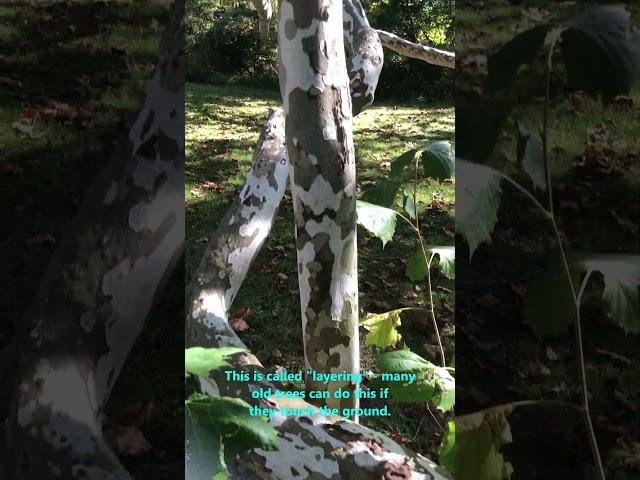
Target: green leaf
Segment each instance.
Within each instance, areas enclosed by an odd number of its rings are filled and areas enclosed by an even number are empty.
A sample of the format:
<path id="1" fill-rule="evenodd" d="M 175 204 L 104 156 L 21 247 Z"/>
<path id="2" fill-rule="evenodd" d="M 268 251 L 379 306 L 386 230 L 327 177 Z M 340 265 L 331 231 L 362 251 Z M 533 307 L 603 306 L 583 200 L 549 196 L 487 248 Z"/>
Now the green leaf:
<path id="1" fill-rule="evenodd" d="M 539 188 L 544 191 L 546 190 L 546 174 L 544 162 L 543 149 L 541 141 L 530 132 L 524 123 L 519 120 L 515 120 L 518 131 L 518 160 L 523 169 L 528 175 L 532 181 L 535 187 Z"/>
<path id="2" fill-rule="evenodd" d="M 405 349 L 396 351 L 383 353 L 378 356 L 378 366 L 382 371 L 390 373 L 413 372 L 428 370 L 432 370 L 435 366 L 423 358 L 408 349 Z"/>
<path id="3" fill-rule="evenodd" d="M 404 382 L 384 382 L 380 379 L 375 382 L 376 385 L 387 385 L 394 400 L 404 402 L 414 402 L 433 401 L 437 408 L 443 411 L 452 409 L 455 403 L 455 380 L 446 368 L 439 367 L 407 349 L 383 353 L 378 356 L 378 365 L 382 373 L 413 373 L 417 375 L 414 383 Z"/>
<path id="4" fill-rule="evenodd" d="M 523 64 L 532 62 L 536 57 L 544 45 L 548 34 L 552 27 L 550 24 L 543 24 L 520 33 L 504 44 L 494 53 L 488 57 L 487 62 L 488 76 L 487 74 L 486 85 L 488 90 L 493 91 L 504 89 L 510 85 L 518 70 Z"/>
<path id="5" fill-rule="evenodd" d="M 629 332 L 640 332 L 640 255 L 610 254 L 591 254 L 578 256 L 569 260 L 575 289 L 579 290 L 583 273 L 591 276 L 591 272 L 598 272 L 603 275 L 604 285 L 602 297 L 606 305 L 609 316 Z M 562 259 L 557 259 L 554 266 L 533 280 L 528 288 L 523 311 L 524 322 L 532 327 L 536 334 L 543 336 L 547 335 L 556 336 L 566 332 L 575 318 L 575 308 L 570 287 L 560 263 Z"/>
<path id="6" fill-rule="evenodd" d="M 394 203 L 401 185 L 401 182 L 389 180 L 383 180 L 376 185 L 366 190 L 362 198 L 367 202 L 386 207 L 391 207 Z"/>
<path id="7" fill-rule="evenodd" d="M 561 48 L 567 71 L 569 88 L 582 90 L 593 95 L 601 95 L 606 100 L 612 99 L 617 95 L 628 94 L 633 84 L 637 81 L 640 68 L 640 33 L 637 28 L 630 28 L 630 12 L 623 5 L 600 5 L 583 10 L 571 19 L 562 34 Z"/>
<path id="8" fill-rule="evenodd" d="M 192 347 L 185 350 L 185 373 L 196 375 L 203 377 L 208 377 L 211 370 L 215 370 L 229 365 L 227 358 L 234 354 L 248 351 L 244 349 L 233 347 L 212 348 Z"/>
<path id="9" fill-rule="evenodd" d="M 400 314 L 404 309 L 398 309 L 387 312 L 378 314 L 374 313 L 370 313 L 360 320 L 360 325 L 370 332 L 366 335 L 366 344 L 378 346 L 382 347 L 395 346 L 401 338 L 401 334 L 397 331 L 397 327 L 401 325 Z"/>
<path id="10" fill-rule="evenodd" d="M 214 397 L 203 395 L 196 395 L 185 401 L 185 407 L 194 422 L 204 426 L 207 430 L 220 436 L 226 444 L 232 444 L 234 448 L 247 450 L 253 448 L 273 449 L 277 447 L 277 431 L 262 417 L 250 415 L 249 410 L 250 406 L 241 399 L 226 397 Z"/>
<path id="11" fill-rule="evenodd" d="M 195 422 L 189 411 L 185 409 L 185 480 L 208 478 L 219 479 L 224 479 L 228 478 L 224 457 L 223 445 L 219 435 L 207 428 L 204 424 Z"/>
<path id="12" fill-rule="evenodd" d="M 397 158 L 391 162 L 389 175 L 391 179 L 400 180 L 405 179 L 410 176 L 414 177 L 414 170 L 416 162 L 420 157 L 421 153 L 421 149 L 412 149 L 402 154 Z"/>
<path id="13" fill-rule="evenodd" d="M 456 427 L 455 434 L 455 465 L 454 470 L 456 480 L 505 480 L 510 478 L 514 468 L 506 461 L 500 451 L 503 446 L 513 441 L 510 426 L 507 419 L 512 410 L 512 406 L 499 406 L 468 415 L 457 416 L 455 420 Z"/>
<path id="14" fill-rule="evenodd" d="M 403 206 L 405 211 L 406 211 L 410 218 L 415 220 L 417 215 L 416 204 L 413 198 L 413 194 L 403 190 Z"/>
<path id="15" fill-rule="evenodd" d="M 405 271 L 406 275 L 414 282 L 417 282 L 422 280 L 426 277 L 427 273 L 427 264 L 421 247 L 419 245 L 415 252 L 410 256 L 407 259 Z"/>
<path id="16" fill-rule="evenodd" d="M 455 279 L 455 246 L 428 246 L 427 251 L 438 256 L 439 258 L 439 266 L 440 270 L 447 278 L 452 280 Z"/>
<path id="17" fill-rule="evenodd" d="M 606 304 L 609 316 L 627 331 L 636 333 L 640 331 L 640 255 L 599 254 L 579 257 L 578 262 L 579 266 L 589 274 L 594 271 L 602 274 L 604 279 L 604 286 L 602 297 Z"/>
<path id="18" fill-rule="evenodd" d="M 447 421 L 447 427 L 438 451 L 438 456 L 440 465 L 452 473 L 455 471 L 455 460 L 456 456 L 455 439 L 455 421 Z"/>
<path id="19" fill-rule="evenodd" d="M 420 152 L 420 160 L 422 164 L 424 173 L 426 176 L 440 181 L 454 177 L 455 173 L 455 156 L 450 144 L 448 141 L 439 141 L 426 145 Z"/>
<path id="20" fill-rule="evenodd" d="M 437 408 L 443 412 L 448 411 L 453 409 L 455 405 L 455 380 L 451 375 L 447 369 L 441 367 L 437 367 L 434 369 L 435 379 L 435 384 L 437 388 L 437 393 L 433 401 Z"/>
<path id="21" fill-rule="evenodd" d="M 491 243 L 491 235 L 497 220 L 497 212 L 500 202 L 501 191 L 500 184 L 500 174 L 492 168 L 458 159 L 457 163 L 456 196 L 457 201 L 456 220 L 456 232 L 462 235 L 469 245 L 470 254 L 470 260 L 479 244 L 483 242 Z"/>
<path id="22" fill-rule="evenodd" d="M 523 320 L 525 324 L 529 325 L 538 336 L 558 336 L 566 332 L 571 324 L 575 321 L 575 307 L 571 290 L 568 280 L 562 266 L 561 259 L 557 258 L 552 267 L 547 269 L 540 275 L 534 278 L 527 288 L 523 309 Z M 577 275 L 575 281 L 580 280 Z"/>
<path id="23" fill-rule="evenodd" d="M 357 215 L 357 222 L 381 240 L 384 248 L 387 242 L 391 240 L 394 234 L 396 225 L 396 217 L 397 213 L 394 210 L 358 200 L 356 203 Z"/>

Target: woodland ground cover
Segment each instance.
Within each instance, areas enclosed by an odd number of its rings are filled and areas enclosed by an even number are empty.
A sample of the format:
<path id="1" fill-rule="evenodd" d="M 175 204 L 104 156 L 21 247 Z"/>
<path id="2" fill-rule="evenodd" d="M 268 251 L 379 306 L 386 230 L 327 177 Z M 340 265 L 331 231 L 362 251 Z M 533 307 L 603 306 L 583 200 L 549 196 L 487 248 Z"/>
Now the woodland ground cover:
<path id="1" fill-rule="evenodd" d="M 247 87 L 188 84 L 186 100 L 186 179 L 185 192 L 187 215 L 186 275 L 187 285 L 211 234 L 244 180 L 259 133 L 269 107 L 275 108 L 280 104 L 278 92 Z M 231 314 L 231 322 L 239 336 L 270 371 L 281 367 L 291 372 L 302 369 L 302 337 L 297 282 L 292 208 L 290 196 L 286 194 L 274 226 L 240 291 Z M 428 140 L 453 140 L 453 106 L 445 104 L 378 104 L 357 116 L 354 127 L 359 196 L 385 179 L 389 163 L 405 151 Z M 414 250 L 414 232 L 398 221 L 396 237 L 382 249 L 382 243 L 362 229 L 358 230 L 360 312 L 383 312 L 406 306 L 427 307 L 426 284 L 414 285 L 405 275 L 404 259 Z M 443 433 L 425 404 L 392 404 L 390 417 L 368 417 L 362 421 L 416 450 L 435 457 Z M 427 183 L 419 193 L 419 200 L 431 206 L 421 215 L 423 234 L 430 244 L 444 245 L 452 243 L 454 228 L 454 183 Z M 407 344 L 414 352 L 438 363 L 439 354 L 430 319 L 425 312 L 407 312 L 400 329 Z M 453 282 L 433 270 L 436 313 L 447 357 L 450 362 L 454 355 Z M 375 347 L 365 346 L 363 330 L 361 338 L 362 369 L 375 368 Z M 362 407 L 382 407 L 381 401 L 362 399 Z M 431 409 L 439 423 L 444 426 L 443 416 Z"/>
<path id="2" fill-rule="evenodd" d="M 491 406 L 529 399 L 575 401 L 579 393 L 575 339 L 570 333 L 554 338 L 538 338 L 522 320 L 522 312 L 532 280 L 559 259 L 552 230 L 529 200 L 514 189 L 503 184 L 501 206 L 491 243 L 477 248 L 470 265 L 466 244 L 458 242 L 458 293 L 456 298 L 458 370 L 456 375 L 459 415 Z M 596 99 L 567 90 L 563 62 L 557 58 L 551 81 L 549 135 L 550 166 L 558 221 L 563 240 L 570 253 L 583 252 L 638 253 L 637 229 L 640 213 L 638 194 L 640 183 L 639 157 L 640 91 L 634 89 L 627 97 L 606 105 Z M 640 440 L 637 428 L 639 418 L 640 362 L 637 334 L 629 334 L 608 318 L 599 299 L 603 283 L 595 282 L 586 290 L 582 313 L 585 360 L 595 431 L 608 479 L 625 480 L 636 479 L 640 470 L 637 453 Z M 580 472 L 581 478 L 591 478 L 591 453 L 580 415 L 563 408 L 535 407 L 514 412 L 510 418 L 514 443 L 502 449 L 506 459 L 514 465 L 514 478 L 561 478 Z M 460 1 L 456 12 L 457 56 L 456 89 L 465 94 L 481 86 L 487 74 L 487 56 L 517 33 L 572 11 L 572 3 L 531 2 L 525 7 L 501 0 L 490 0 L 480 8 L 476 2 Z M 543 124 L 544 85 L 544 61 L 523 69 L 516 82 L 517 102 L 513 114 L 537 132 Z M 517 167 L 516 128 L 503 125 L 495 148 L 483 163 L 513 176 L 523 185 L 531 186 L 531 180 Z M 638 6 L 631 5 L 631 19 L 637 26 Z M 548 297 L 540 298 L 540 302 L 554 302 Z"/>

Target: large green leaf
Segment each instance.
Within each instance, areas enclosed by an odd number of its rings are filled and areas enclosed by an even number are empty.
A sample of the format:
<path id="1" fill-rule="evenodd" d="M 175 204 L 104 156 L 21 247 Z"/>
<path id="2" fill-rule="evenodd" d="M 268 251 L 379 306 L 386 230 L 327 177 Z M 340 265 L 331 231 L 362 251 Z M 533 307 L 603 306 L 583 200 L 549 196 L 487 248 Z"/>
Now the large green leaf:
<path id="1" fill-rule="evenodd" d="M 604 282 L 602 297 L 607 307 L 609 316 L 627 331 L 640 332 L 640 256 L 619 254 L 591 254 L 577 256 L 570 259 L 570 266 L 575 289 L 579 289 L 584 275 L 590 275 L 595 272 L 602 274 Z M 575 318 L 575 307 L 571 290 L 559 257 L 551 267 L 534 279 L 528 288 L 523 311 L 524 322 L 532 327 L 536 334 L 543 336 L 556 336 L 566 332 Z"/>
<path id="2" fill-rule="evenodd" d="M 516 119 L 516 125 L 518 132 L 518 161 L 523 169 L 528 175 L 532 181 L 534 186 L 544 191 L 546 190 L 546 175 L 543 152 L 543 147 L 540 139 L 530 132 L 524 123 Z"/>
<path id="3" fill-rule="evenodd" d="M 500 202 L 501 192 L 500 183 L 501 179 L 499 173 L 492 168 L 458 159 L 457 163 L 456 196 L 456 232 L 462 235 L 469 245 L 470 259 L 480 243 L 485 242 L 491 243 L 491 235 L 497 220 L 497 212 Z"/>
<path id="4" fill-rule="evenodd" d="M 422 164 L 424 173 L 426 176 L 440 181 L 454 177 L 455 173 L 455 155 L 448 141 L 438 141 L 426 145 L 420 152 L 420 161 Z"/>
<path id="5" fill-rule="evenodd" d="M 203 395 L 196 395 L 185 401 L 185 407 L 193 422 L 203 427 L 222 438 L 224 443 L 231 445 L 236 449 L 242 449 L 247 450 L 253 448 L 274 449 L 277 445 L 277 432 L 263 417 L 250 415 L 249 410 L 250 406 L 241 399 L 226 397 L 215 397 Z"/>
<path id="6" fill-rule="evenodd" d="M 488 57 L 487 62 L 488 76 L 487 74 L 486 85 L 489 90 L 494 91 L 507 88 L 522 65 L 533 61 L 541 50 L 552 27 L 550 24 L 543 24 L 523 32 L 517 35 L 501 46 L 498 50 Z"/>
<path id="7" fill-rule="evenodd" d="M 407 258 L 405 270 L 406 275 L 414 282 L 417 282 L 422 280 L 426 277 L 427 273 L 427 263 L 422 249 L 419 245 L 415 252 Z"/>
<path id="8" fill-rule="evenodd" d="M 366 336 L 366 344 L 384 347 L 395 346 L 402 337 L 396 328 L 401 325 L 400 314 L 404 309 L 398 309 L 382 313 L 370 313 L 360 320 L 360 325 L 370 332 Z"/>
<path id="9" fill-rule="evenodd" d="M 356 203 L 358 223 L 372 233 L 382 241 L 384 247 L 387 242 L 391 240 L 394 234 L 396 225 L 396 217 L 397 213 L 394 210 L 358 200 Z"/>
<path id="10" fill-rule="evenodd" d="M 378 365 L 383 373 L 412 373 L 416 374 L 415 382 L 389 382 L 385 384 L 389 389 L 394 400 L 404 402 L 412 402 L 431 401 L 442 411 L 451 410 L 455 403 L 455 380 L 446 368 L 439 367 L 407 349 L 380 354 L 378 358 Z M 376 384 L 382 384 L 382 380 L 378 380 Z"/>
<path id="11" fill-rule="evenodd" d="M 438 451 L 438 457 L 440 465 L 452 473 L 455 471 L 455 460 L 456 456 L 455 439 L 455 421 L 447 421 L 447 427 Z"/>
<path id="12" fill-rule="evenodd" d="M 441 272 L 449 279 L 455 279 L 455 246 L 429 246 L 425 249 L 428 255 L 437 255 L 439 260 L 438 264 Z M 405 273 L 412 281 L 417 282 L 423 280 L 427 274 L 427 262 L 422 248 L 419 244 L 415 252 L 407 258 L 405 270 Z"/>
<path id="13" fill-rule="evenodd" d="M 441 272 L 449 279 L 455 279 L 455 246 L 429 246 L 427 250 L 430 253 L 437 255 L 439 259 L 439 267 Z"/>
<path id="14" fill-rule="evenodd" d="M 196 375 L 203 377 L 208 377 L 211 370 L 215 370 L 229 365 L 227 360 L 229 356 L 238 353 L 248 351 L 244 349 L 233 347 L 212 348 L 192 347 L 185 350 L 185 373 Z"/>
<path id="15" fill-rule="evenodd" d="M 611 318 L 618 323 L 628 332 L 640 332 L 640 255 L 598 254 L 580 257 L 576 262 L 590 275 L 592 271 L 603 274 L 604 286 L 602 297 L 606 304 L 608 312 Z"/>
<path id="16" fill-rule="evenodd" d="M 507 419 L 512 410 L 512 406 L 501 406 L 468 415 L 457 416 L 455 420 L 456 427 L 455 436 L 455 466 L 454 470 L 456 480 L 505 480 L 510 478 L 514 468 L 505 459 L 500 451 L 503 446 L 513 441 L 510 426 Z"/>
<path id="17" fill-rule="evenodd" d="M 227 479 L 227 469 L 224 460 L 224 453 L 222 441 L 219 435 L 204 424 L 200 422 L 195 422 L 189 411 L 185 408 L 185 480 L 216 479 Z"/>
<path id="18" fill-rule="evenodd" d="M 392 207 L 400 189 L 402 182 L 388 179 L 379 181 L 376 185 L 366 190 L 362 197 L 364 201 L 374 204 L 386 207 Z"/>
<path id="19" fill-rule="evenodd" d="M 415 167 L 416 163 L 420 158 L 422 150 L 418 148 L 416 148 L 403 153 L 393 161 L 391 162 L 390 169 L 390 179 L 405 180 L 408 178 L 413 178 L 415 174 Z"/>
<path id="20" fill-rule="evenodd" d="M 570 88 L 583 90 L 590 94 L 601 95 L 607 100 L 621 94 L 628 94 L 633 84 L 637 81 L 640 67 L 640 34 L 637 28 L 630 28 L 630 12 L 622 5 L 599 5 L 584 10 L 569 20 L 562 34 L 561 46 Z"/>
<path id="21" fill-rule="evenodd" d="M 383 353 L 378 358 L 378 366 L 382 371 L 391 373 L 410 372 L 429 370 L 435 367 L 435 366 L 420 356 L 408 349 L 405 349 L 396 351 Z"/>

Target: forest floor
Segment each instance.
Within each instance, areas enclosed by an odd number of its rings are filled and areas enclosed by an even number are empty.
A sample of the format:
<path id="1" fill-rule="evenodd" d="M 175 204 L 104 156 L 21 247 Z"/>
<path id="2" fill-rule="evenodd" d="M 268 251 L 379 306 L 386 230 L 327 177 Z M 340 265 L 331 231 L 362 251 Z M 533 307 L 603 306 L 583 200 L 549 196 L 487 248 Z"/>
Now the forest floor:
<path id="1" fill-rule="evenodd" d="M 269 107 L 276 108 L 280 103 L 278 92 L 251 88 L 189 84 L 187 88 L 186 112 L 186 268 L 187 286 L 211 235 L 244 181 L 260 131 Z M 304 368 L 291 197 L 287 192 L 272 231 L 250 271 L 231 310 L 231 316 L 246 321 L 238 335 L 270 371 L 281 366 L 292 372 Z M 390 162 L 407 150 L 431 140 L 454 140 L 454 114 L 452 105 L 377 105 L 356 116 L 354 130 L 359 196 L 373 186 L 385 181 Z M 383 248 L 381 242 L 359 227 L 358 236 L 360 312 L 382 312 L 401 307 L 428 307 L 426 282 L 414 284 L 405 275 L 405 258 L 415 251 L 415 234 L 399 220 L 395 238 Z M 426 404 L 398 404 L 391 402 L 392 417 L 361 419 L 364 423 L 389 435 L 401 443 L 436 460 L 445 418 Z M 421 216 L 423 234 L 429 244 L 453 245 L 454 219 L 454 182 L 425 182 L 419 196 L 427 208 Z M 401 331 L 404 341 L 412 350 L 435 363 L 439 363 L 437 345 L 431 321 L 425 313 L 403 316 Z M 433 269 L 436 314 L 448 362 L 454 357 L 453 283 Z M 375 368 L 375 350 L 363 344 L 365 331 L 361 331 L 362 368 Z"/>
<path id="2" fill-rule="evenodd" d="M 524 400 L 580 401 L 574 328 L 554 338 L 539 338 L 522 320 L 524 301 L 534 278 L 559 259 L 552 229 L 528 199 L 503 183 L 501 207 L 491 244 L 480 245 L 469 262 L 467 244 L 457 243 L 456 317 L 457 321 L 457 414 L 464 414 L 495 405 Z M 551 88 L 550 143 L 551 172 L 560 231 L 569 254 L 589 252 L 639 254 L 638 227 L 640 220 L 640 91 L 635 90 L 625 99 L 606 105 L 583 94 L 567 92 L 562 62 L 558 55 Z M 608 317 L 599 299 L 603 286 L 601 276 L 587 288 L 582 313 L 585 365 L 595 432 L 609 480 L 628 480 L 640 478 L 640 344 L 638 334 L 627 333 Z M 552 478 L 593 479 L 591 452 L 580 414 L 557 407 L 529 407 L 516 410 L 510 417 L 513 442 L 504 448 L 505 459 L 514 465 L 513 479 L 539 480 Z M 486 72 L 486 56 L 521 31 L 570 12 L 575 2 L 530 2 L 525 6 L 501 0 L 490 0 L 482 3 L 464 0 L 457 3 L 456 28 L 458 32 L 456 85 L 457 93 L 481 92 Z M 520 72 L 517 104 L 511 116 L 524 120 L 532 131 L 539 131 L 543 121 L 544 69 L 538 65 Z M 517 168 L 515 128 L 504 124 L 493 152 L 483 162 L 513 175 L 521 184 L 531 188 L 531 180 Z M 550 295 L 539 300 L 561 308 Z M 640 16 L 637 4 L 631 12 L 636 25 Z M 546 194 L 531 190 L 545 205 Z M 627 293 L 632 303 L 639 293 L 631 290 Z"/>
<path id="3" fill-rule="evenodd" d="M 130 125 L 145 99 L 147 85 L 157 59 L 159 39 L 167 17 L 167 2 L 162 0 L 138 3 L 108 2 L 1 2 L 0 9 L 0 176 L 3 211 L 0 249 L 3 287 L 0 297 L 0 353 L 13 339 L 15 330 L 34 297 L 50 258 L 69 228 L 81 202 L 96 176 L 111 158 L 116 142 L 126 139 Z M 121 451 L 122 460 L 137 478 L 173 479 L 182 477 L 184 468 L 183 443 L 183 344 L 174 340 L 183 336 L 183 269 L 179 268 L 145 327 L 116 384 L 104 414 L 107 421 L 123 412 L 134 413 L 151 403 L 154 407 L 140 428 L 152 448 L 142 455 L 130 455 L 133 444 Z M 9 389 L 8 383 L 14 364 L 2 363 L 0 371 L 0 452 L 6 437 L 3 430 Z"/>

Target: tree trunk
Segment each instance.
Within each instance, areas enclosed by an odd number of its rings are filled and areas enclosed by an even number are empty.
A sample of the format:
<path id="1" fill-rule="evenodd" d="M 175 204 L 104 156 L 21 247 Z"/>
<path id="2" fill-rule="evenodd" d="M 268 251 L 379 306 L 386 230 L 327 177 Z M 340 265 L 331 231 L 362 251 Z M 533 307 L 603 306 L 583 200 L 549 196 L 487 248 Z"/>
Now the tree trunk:
<path id="1" fill-rule="evenodd" d="M 291 166 L 290 173 L 294 210 L 305 365 L 305 369 L 325 373 L 357 373 L 359 369 L 358 296 L 357 282 L 355 157 L 353 148 L 351 103 L 343 40 L 342 2 L 337 0 L 312 0 L 302 3 L 295 0 L 282 0 L 280 6 L 279 33 L 279 77 L 286 118 L 286 145 Z M 306 381 L 307 390 L 328 390 L 332 397 L 323 402 L 332 408 L 356 407 L 359 403 L 353 394 L 357 385 L 349 382 L 332 382 L 328 384 L 313 382 L 307 374 Z M 337 390 L 342 390 L 348 398 L 335 398 Z"/>
<path id="2" fill-rule="evenodd" d="M 20 358 L 15 394 L 16 400 L 9 440 L 13 450 L 7 478 L 20 479 L 68 478 L 73 479 L 125 479 L 130 477 L 107 446 L 102 434 L 101 415 L 112 388 L 158 294 L 181 254 L 184 241 L 184 60 L 183 56 L 184 4 L 178 0 L 160 45 L 159 64 L 151 81 L 145 104 L 130 132 L 128 140 L 90 190 L 68 236 L 64 239 L 49 266 L 32 307 L 23 320 L 19 346 Z"/>
<path id="3" fill-rule="evenodd" d="M 257 11 L 259 19 L 259 31 L 261 35 L 266 36 L 268 35 L 269 28 L 271 19 L 273 14 L 271 0 L 251 0 L 251 2 Z"/>
<path id="4" fill-rule="evenodd" d="M 451 52 L 446 51 L 411 42 L 391 33 L 380 30 L 376 30 L 381 42 L 384 47 L 394 51 L 399 54 L 420 60 L 435 65 L 441 66 L 455 70 L 455 54 Z"/>

